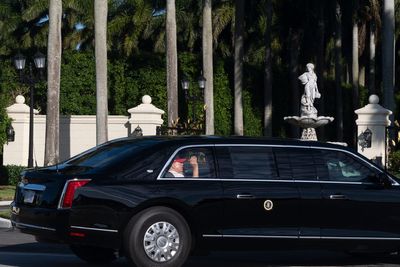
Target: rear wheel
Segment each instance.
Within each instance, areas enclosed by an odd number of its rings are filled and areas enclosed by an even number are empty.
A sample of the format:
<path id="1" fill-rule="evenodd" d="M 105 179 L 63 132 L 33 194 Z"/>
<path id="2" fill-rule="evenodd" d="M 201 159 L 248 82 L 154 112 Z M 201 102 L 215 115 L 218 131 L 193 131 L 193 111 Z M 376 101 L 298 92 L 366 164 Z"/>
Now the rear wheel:
<path id="1" fill-rule="evenodd" d="M 183 217 L 177 211 L 164 207 L 155 207 L 142 211 L 131 219 L 126 228 L 124 236 L 124 246 L 126 255 L 136 266 L 147 267 L 175 267 L 182 266 L 187 258 L 191 248 L 191 236 L 189 227 Z"/>
<path id="2" fill-rule="evenodd" d="M 70 248 L 75 255 L 81 259 L 89 263 L 108 263 L 118 258 L 118 255 L 116 250 L 114 249 L 98 247 L 91 246 L 75 245 L 70 245 Z"/>

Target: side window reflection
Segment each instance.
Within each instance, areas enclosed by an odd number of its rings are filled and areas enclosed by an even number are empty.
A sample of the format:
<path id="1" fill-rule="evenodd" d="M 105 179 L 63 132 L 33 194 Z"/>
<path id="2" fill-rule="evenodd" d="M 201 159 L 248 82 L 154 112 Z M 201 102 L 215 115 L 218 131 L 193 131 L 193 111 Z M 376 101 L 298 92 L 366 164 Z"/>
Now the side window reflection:
<path id="1" fill-rule="evenodd" d="M 182 177 L 191 178 L 215 178 L 214 158 L 211 148 L 199 148 L 195 147 L 193 148 L 189 148 L 179 151 L 174 157 L 163 176 L 163 177 L 168 178 L 184 178 Z"/>
<path id="2" fill-rule="evenodd" d="M 339 181 L 356 182 L 364 182 L 369 180 L 369 177 L 374 174 L 369 168 L 349 155 L 342 152 L 330 151 L 322 151 L 323 161 L 325 162 L 325 166 L 327 170 L 325 177 L 319 177 L 323 180 Z"/>

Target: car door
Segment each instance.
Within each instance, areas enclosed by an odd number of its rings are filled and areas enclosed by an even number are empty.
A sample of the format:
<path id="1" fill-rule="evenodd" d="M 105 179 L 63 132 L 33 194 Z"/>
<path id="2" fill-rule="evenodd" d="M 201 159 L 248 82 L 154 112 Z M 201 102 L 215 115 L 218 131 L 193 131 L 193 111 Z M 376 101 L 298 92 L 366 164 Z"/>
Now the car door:
<path id="1" fill-rule="evenodd" d="M 222 181 L 224 193 L 224 215 L 223 236 L 227 238 L 235 238 L 239 243 L 242 238 L 253 239 L 273 238 L 286 239 L 297 239 L 298 235 L 299 215 L 298 203 L 299 193 L 291 178 L 279 175 L 274 155 L 271 147 L 258 145 L 232 145 L 228 146 L 216 146 L 219 169 L 219 174 Z"/>
<path id="2" fill-rule="evenodd" d="M 378 181 L 377 177 L 377 173 L 382 172 L 355 154 L 334 150 L 323 150 L 316 153 L 316 157 L 321 171 L 319 175 L 321 183 L 323 209 L 320 215 L 321 221 L 321 239 L 337 239 L 358 241 L 367 240 L 380 240 L 387 241 L 400 240 L 400 230 L 399 226 L 400 218 L 400 189 L 396 182 L 392 179 L 393 185 L 387 187 Z"/>
<path id="3" fill-rule="evenodd" d="M 299 238 L 319 238 L 320 234 L 320 228 L 319 215 L 321 211 L 321 191 L 320 184 L 317 178 L 317 167 L 315 164 L 313 154 L 313 150 L 308 147 L 298 147 L 273 148 L 278 167 L 281 176 L 291 177 L 293 180 L 299 191 L 298 207 L 300 215 L 299 218 Z"/>
<path id="4" fill-rule="evenodd" d="M 223 194 L 221 182 L 216 176 L 215 165 L 215 159 L 213 149 L 213 145 L 193 145 L 177 149 L 170 158 L 166 164 L 157 181 L 159 192 L 158 194 L 159 198 L 175 206 L 182 206 L 189 216 L 191 225 L 199 237 L 221 235 L 222 233 L 222 216 Z M 170 177 L 167 174 L 176 158 L 186 159 L 183 163 L 183 170 L 182 177 Z M 197 157 L 198 169 L 198 176 L 194 178 L 193 169 L 189 160 L 194 157 Z"/>

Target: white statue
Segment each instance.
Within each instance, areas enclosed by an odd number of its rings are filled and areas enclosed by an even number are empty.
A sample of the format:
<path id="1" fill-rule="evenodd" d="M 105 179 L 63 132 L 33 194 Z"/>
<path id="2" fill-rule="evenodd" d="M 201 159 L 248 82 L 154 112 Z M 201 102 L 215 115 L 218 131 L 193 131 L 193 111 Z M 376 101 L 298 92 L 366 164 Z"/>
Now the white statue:
<path id="1" fill-rule="evenodd" d="M 311 62 L 306 65 L 307 71 L 298 77 L 304 86 L 304 92 L 301 98 L 301 116 L 290 116 L 284 117 L 284 120 L 294 125 L 299 126 L 303 128 L 301 138 L 303 140 L 318 140 L 316 133 L 315 128 L 325 125 L 333 121 L 334 117 L 318 116 L 318 112 L 314 105 L 314 99 L 322 97 L 318 90 L 317 83 L 317 76 L 314 71 L 314 66 Z"/>
<path id="2" fill-rule="evenodd" d="M 298 77 L 304 86 L 304 94 L 302 95 L 301 102 L 301 116 L 317 116 L 317 111 L 315 107 L 314 106 L 314 102 L 315 98 L 319 98 L 322 96 L 321 95 L 318 90 L 317 81 L 317 77 L 314 71 L 314 66 L 311 62 L 306 65 L 307 71 Z"/>

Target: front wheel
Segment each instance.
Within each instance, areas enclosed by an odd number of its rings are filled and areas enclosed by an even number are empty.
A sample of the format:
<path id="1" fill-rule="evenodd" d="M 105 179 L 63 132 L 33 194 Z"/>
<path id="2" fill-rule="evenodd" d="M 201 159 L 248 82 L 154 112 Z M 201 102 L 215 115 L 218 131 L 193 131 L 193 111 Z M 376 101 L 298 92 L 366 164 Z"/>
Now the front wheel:
<path id="1" fill-rule="evenodd" d="M 117 253 L 118 252 L 114 249 L 98 247 L 91 246 L 77 245 L 70 245 L 70 248 L 75 255 L 81 259 L 89 263 L 97 264 L 98 263 L 108 263 L 113 261 L 117 259 L 118 258 Z"/>
<path id="2" fill-rule="evenodd" d="M 191 248 L 191 236 L 189 227 L 184 218 L 179 213 L 172 209 L 165 207 L 153 207 L 140 212 L 131 219 L 126 228 L 124 238 L 124 247 L 128 257 L 136 266 L 147 267 L 175 267 L 182 266 L 187 258 Z"/>

